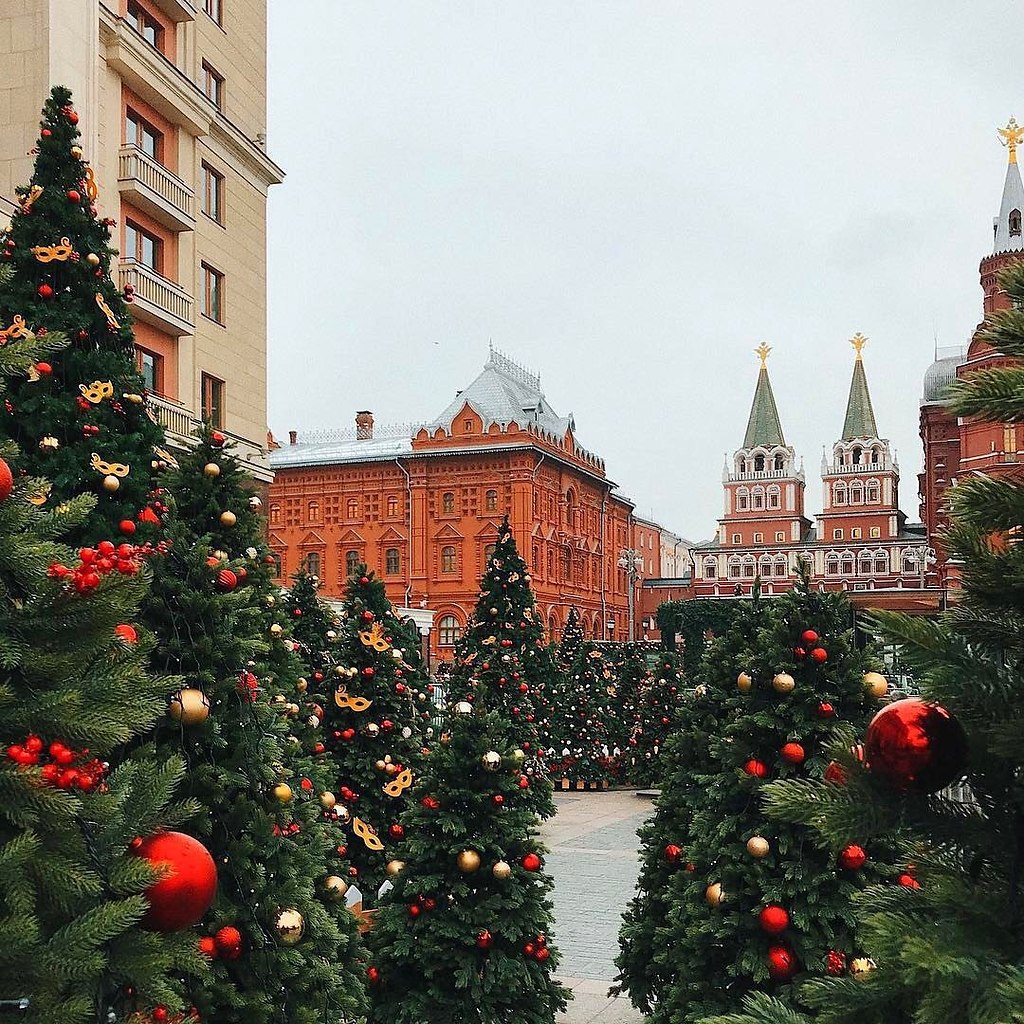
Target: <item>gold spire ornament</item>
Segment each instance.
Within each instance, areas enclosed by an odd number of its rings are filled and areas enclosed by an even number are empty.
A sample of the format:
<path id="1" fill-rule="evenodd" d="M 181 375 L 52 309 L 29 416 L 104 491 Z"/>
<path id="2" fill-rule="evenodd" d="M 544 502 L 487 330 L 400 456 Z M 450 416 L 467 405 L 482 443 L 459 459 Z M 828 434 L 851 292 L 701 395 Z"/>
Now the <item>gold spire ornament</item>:
<path id="1" fill-rule="evenodd" d="M 762 342 L 754 351 L 759 356 L 761 369 L 766 369 L 767 360 L 768 356 L 772 349 L 766 342 Z"/>
<path id="2" fill-rule="evenodd" d="M 856 355 L 856 360 L 859 361 L 862 359 L 862 350 L 868 341 L 869 340 L 858 331 L 850 340 L 850 344 L 854 348 Z"/>
<path id="3" fill-rule="evenodd" d="M 1011 116 L 1005 128 L 997 129 L 997 133 L 1002 138 L 1002 143 L 1008 150 L 1010 164 L 1016 164 L 1017 160 L 1016 151 L 1018 146 L 1024 138 L 1024 128 L 1018 125 L 1014 117 Z"/>

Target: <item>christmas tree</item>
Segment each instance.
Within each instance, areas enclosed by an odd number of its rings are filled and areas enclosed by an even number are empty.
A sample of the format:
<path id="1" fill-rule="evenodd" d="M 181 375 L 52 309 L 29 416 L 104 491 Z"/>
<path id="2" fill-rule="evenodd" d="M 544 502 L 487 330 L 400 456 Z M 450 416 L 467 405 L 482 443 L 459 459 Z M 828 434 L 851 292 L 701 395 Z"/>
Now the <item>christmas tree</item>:
<path id="1" fill-rule="evenodd" d="M 332 685 L 329 678 L 336 663 L 335 656 L 340 619 L 318 596 L 320 581 L 316 576 L 301 570 L 292 577 L 292 585 L 285 596 L 285 609 L 291 620 L 291 637 L 299 646 L 298 652 L 304 663 L 308 674 L 319 691 Z"/>
<path id="2" fill-rule="evenodd" d="M 65 87 L 54 87 L 45 105 L 31 184 L 15 191 L 21 204 L 0 242 L 0 259 L 16 272 L 0 290 L 0 337 L 10 339 L 29 328 L 39 337 L 55 331 L 69 338 L 70 346 L 45 361 L 25 380 L 12 382 L 0 414 L 0 430 L 21 445 L 14 468 L 50 480 L 55 500 L 81 493 L 94 493 L 97 503 L 71 539 L 89 542 L 135 533 L 150 487 L 152 464 L 162 462 L 163 433 L 149 414 L 143 381 L 135 367 L 132 331 L 127 306 L 111 276 L 110 218 L 99 219 L 93 171 L 82 152 L 71 95 Z"/>
<path id="3" fill-rule="evenodd" d="M 572 606 L 567 617 L 555 659 L 557 667 L 564 672 L 569 671 L 575 663 L 585 642 L 585 639 L 577 608 Z"/>
<path id="4" fill-rule="evenodd" d="M 430 717 L 426 678 L 420 662 L 418 630 L 400 619 L 386 596 L 383 583 L 363 564 L 349 581 L 336 643 L 336 665 L 331 679 L 335 692 L 327 704 L 327 733 L 337 771 L 337 792 L 346 810 L 349 829 L 348 852 L 365 908 L 375 907 L 378 891 L 386 880 L 385 865 L 392 856 L 389 848 L 404 834 L 399 818 L 408 801 L 413 780 L 419 775 Z"/>
<path id="5" fill-rule="evenodd" d="M 625 777 L 635 785 L 660 785 L 662 781 L 662 753 L 668 739 L 681 728 L 680 716 L 684 713 L 683 702 L 684 686 L 677 656 L 670 652 L 658 652 L 658 663 L 637 701 L 636 726 L 624 750 L 624 759 L 629 758 L 624 770 Z"/>
<path id="6" fill-rule="evenodd" d="M 659 856 L 675 871 L 663 896 L 664 879 L 655 877 L 653 966 L 641 980 L 638 1003 L 654 1001 L 652 1020 L 690 1024 L 739 1009 L 744 996 L 756 991 L 792 1008 L 799 1006 L 793 980 L 845 971 L 853 949 L 851 896 L 866 883 L 879 877 L 880 851 L 861 835 L 841 846 L 817 845 L 808 827 L 769 821 L 761 808 L 760 791 L 766 779 L 812 779 L 835 773 L 827 749 L 837 721 L 860 728 L 877 705 L 865 686 L 865 655 L 853 647 L 850 610 L 843 595 L 810 592 L 804 583 L 791 593 L 756 605 L 724 637 L 712 641 L 702 665 L 700 694 L 716 703 L 721 730 L 708 741 L 709 768 L 694 776 L 695 788 L 681 811 L 674 837 L 669 821 L 660 821 L 643 856 L 650 870 Z"/>
<path id="7" fill-rule="evenodd" d="M 287 631 L 287 617 L 271 585 L 269 552 L 263 540 L 258 498 L 222 436 L 206 427 L 168 482 L 167 556 L 154 564 L 154 587 L 145 612 L 159 639 L 152 658 L 156 667 L 183 676 L 182 689 L 171 699 L 168 718 L 154 738 L 160 749 L 179 751 L 189 763 L 184 792 L 201 806 L 200 833 L 221 867 L 217 899 L 203 921 L 199 946 L 210 959 L 214 981 L 191 994 L 205 1021 L 288 1024 L 357 1019 L 363 1008 L 364 988 L 355 920 L 344 904 L 351 877 L 342 822 L 348 814 L 333 793 L 334 773 L 322 739 L 323 696 L 310 687 Z"/>
<path id="8" fill-rule="evenodd" d="M 529 572 L 517 548 L 507 517 L 500 527 L 492 557 L 483 575 L 477 607 L 457 646 L 448 691 L 453 701 L 475 702 L 478 692 L 487 692 L 488 707 L 500 712 L 507 722 L 513 747 L 524 752 L 523 775 L 538 779 L 538 786 L 527 788 L 524 798 L 535 812 L 547 818 L 553 811 L 546 783 L 546 770 L 541 752 L 538 707 L 543 707 L 557 675 L 545 637 L 542 619 L 536 608 Z"/>
<path id="9" fill-rule="evenodd" d="M 639 644 L 630 642 L 612 645 L 607 651 L 616 678 L 615 693 L 611 706 L 612 713 L 608 721 L 608 735 L 607 742 L 612 760 L 611 768 L 617 782 L 634 784 L 649 781 L 643 777 L 640 763 L 636 757 L 637 738 L 649 701 L 651 675 L 644 648 Z"/>
<path id="10" fill-rule="evenodd" d="M 817 1022 L 871 1024 L 969 1024 L 1024 1020 L 1024 962 L 1019 937 L 1024 918 L 1020 870 L 1024 859 L 1024 791 L 1022 787 L 1022 616 L 1019 595 L 1024 573 L 1024 548 L 1015 541 L 1024 517 L 1024 487 L 1017 476 L 964 477 L 950 493 L 952 524 L 943 542 L 951 558 L 961 561 L 963 589 L 959 603 L 938 621 L 875 612 L 874 625 L 882 640 L 897 645 L 919 688 L 921 697 L 896 701 L 883 709 L 865 731 L 846 738 L 843 783 L 768 786 L 770 810 L 784 819 L 811 823 L 829 843 L 899 838 L 907 869 L 895 880 L 868 888 L 857 901 L 859 953 L 857 976 L 810 982 L 801 992 Z M 952 409 L 960 416 L 991 423 L 1016 423 L 1024 419 L 1020 360 L 1024 355 L 1024 268 L 1017 264 L 1000 279 L 1014 308 L 990 315 L 983 337 L 1007 362 L 971 373 L 952 390 Z M 782 1021 L 775 1006 L 751 1004 L 744 1021 Z M 863 761 L 847 752 L 851 742 L 863 740 Z"/>
<path id="11" fill-rule="evenodd" d="M 387 866 L 393 885 L 370 933 L 371 964 L 368 970 L 374 1024 L 446 1024 L 460 1020 L 489 1024 L 550 1024 L 566 1003 L 567 992 L 551 978 L 559 957 L 550 940 L 550 878 L 543 870 L 543 849 L 537 841 L 538 817 L 554 814 L 550 784 L 523 747 L 528 734 L 520 700 L 532 696 L 549 670 L 546 659 L 534 653 L 545 650 L 527 573 L 505 522 L 481 587 L 481 600 L 460 651 L 453 688 L 456 701 L 446 739 L 433 748 L 414 792 L 416 801 L 403 818 L 404 834 Z"/>

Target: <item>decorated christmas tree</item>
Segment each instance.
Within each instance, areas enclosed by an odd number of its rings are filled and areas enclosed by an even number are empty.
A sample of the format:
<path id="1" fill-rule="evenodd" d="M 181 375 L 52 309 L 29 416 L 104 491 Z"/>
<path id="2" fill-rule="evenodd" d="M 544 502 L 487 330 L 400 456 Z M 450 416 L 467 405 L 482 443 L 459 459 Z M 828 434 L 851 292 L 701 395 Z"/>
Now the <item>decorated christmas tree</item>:
<path id="1" fill-rule="evenodd" d="M 623 773 L 627 780 L 638 785 L 662 785 L 662 753 L 668 739 L 681 728 L 681 716 L 685 716 L 683 697 L 685 689 L 677 656 L 670 652 L 658 652 L 659 661 L 637 700 L 636 726 L 624 749 L 623 758 L 626 762 Z"/>
<path id="2" fill-rule="evenodd" d="M 548 670 L 547 660 L 530 652 L 544 650 L 527 573 L 505 522 L 482 585 L 476 619 L 466 631 L 472 642 L 461 647 L 453 693 L 456 699 L 447 737 L 433 747 L 414 792 L 415 801 L 403 817 L 404 837 L 395 847 L 387 870 L 394 883 L 369 935 L 371 961 L 368 971 L 374 1024 L 446 1024 L 460 1020 L 489 1024 L 550 1024 L 566 1003 L 567 992 L 551 978 L 559 959 L 550 937 L 550 877 L 543 871 L 543 849 L 537 841 L 538 820 L 554 813 L 550 784 L 526 751 L 521 698 L 531 696 Z"/>
<path id="3" fill-rule="evenodd" d="M 419 636 L 415 627 L 400 619 L 386 596 L 383 583 L 364 566 L 359 566 L 348 584 L 335 650 L 336 665 L 330 680 L 334 693 L 326 704 L 328 740 L 336 768 L 338 798 L 345 810 L 348 854 L 365 909 L 375 907 L 378 891 L 387 879 L 385 864 L 392 858 L 391 847 L 404 834 L 399 818 L 410 798 L 410 788 L 419 773 L 430 726 L 430 704 L 419 653 Z"/>
<path id="4" fill-rule="evenodd" d="M 631 642 L 612 645 L 607 649 L 606 655 L 611 663 L 616 680 L 614 699 L 611 703 L 611 714 L 607 721 L 608 729 L 607 743 L 612 760 L 611 769 L 617 782 L 634 784 L 647 781 L 640 770 L 641 766 L 635 755 L 637 738 L 649 699 L 651 676 L 644 647 Z"/>
<path id="5" fill-rule="evenodd" d="M 289 1024 L 358 1019 L 365 998 L 355 920 L 344 904 L 351 879 L 343 822 L 348 813 L 333 793 L 334 773 L 322 739 L 323 697 L 310 687 L 286 629 L 288 618 L 271 585 L 269 553 L 262 539 L 258 497 L 220 434 L 206 428 L 168 481 L 167 557 L 154 564 L 154 588 L 145 613 L 159 639 L 152 659 L 157 668 L 183 676 L 181 690 L 171 699 L 165 724 L 154 736 L 159 749 L 181 752 L 189 767 L 183 791 L 200 805 L 199 833 L 221 867 L 219 894 L 201 926 L 200 948 L 209 957 L 214 981 L 191 994 L 204 1019 L 226 1024 Z"/>
<path id="6" fill-rule="evenodd" d="M 514 748 L 523 751 L 523 778 L 537 779 L 537 787 L 527 787 L 524 796 L 535 812 L 545 817 L 553 813 L 547 788 L 546 771 L 541 749 L 537 707 L 543 707 L 557 675 L 533 595 L 530 575 L 517 547 L 507 517 L 500 527 L 493 555 L 481 580 L 480 594 L 475 611 L 456 648 L 453 670 L 447 687 L 452 700 L 474 702 L 479 691 L 487 693 L 488 707 L 501 713 L 507 722 Z"/>
<path id="7" fill-rule="evenodd" d="M 577 608 L 572 606 L 567 617 L 555 659 L 557 668 L 567 673 L 575 663 L 585 643 L 585 639 Z"/>
<path id="8" fill-rule="evenodd" d="M 298 652 L 317 691 L 328 689 L 333 685 L 329 678 L 336 663 L 336 649 L 340 619 L 334 611 L 318 598 L 320 580 L 315 576 L 303 570 L 292 576 L 292 585 L 285 596 L 284 607 L 291 620 L 291 634 L 293 641 L 299 645 Z"/>
<path id="9" fill-rule="evenodd" d="M 93 542 L 121 533 L 128 539 L 142 524 L 142 536 L 152 532 L 141 512 L 146 508 L 153 464 L 162 462 L 163 433 L 151 416 L 142 379 L 135 366 L 132 329 L 124 296 L 111 277 L 111 261 L 117 257 L 110 244 L 110 218 L 100 218 L 93 170 L 82 151 L 71 95 L 66 88 L 55 86 L 45 104 L 31 184 L 15 191 L 20 204 L 6 233 L 0 236 L 0 261 L 15 269 L 13 277 L 0 288 L 0 341 L 15 338 L 28 329 L 40 336 L 60 331 L 71 342 L 67 348 L 42 361 L 27 380 L 12 382 L 0 414 L 0 431 L 18 442 L 21 453 L 14 457 L 14 469 L 49 479 L 55 501 L 81 493 L 94 493 L 97 503 L 71 539 Z"/>
<path id="10" fill-rule="evenodd" d="M 708 739 L 708 769 L 694 774 L 693 787 L 675 825 L 663 815 L 644 853 L 646 866 L 655 876 L 647 891 L 658 893 L 647 912 L 654 912 L 653 966 L 641 976 L 637 1002 L 653 1004 L 653 1021 L 691 1024 L 739 1009 L 744 996 L 758 991 L 791 1008 L 800 1006 L 793 980 L 847 972 L 855 949 L 851 898 L 859 889 L 887 872 L 880 850 L 861 835 L 841 845 L 819 845 L 808 827 L 769 821 L 761 806 L 761 790 L 766 780 L 832 778 L 840 769 L 830 766 L 829 745 L 837 722 L 861 728 L 878 706 L 865 681 L 865 655 L 854 648 L 849 607 L 843 595 L 809 592 L 805 583 L 787 595 L 756 603 L 724 637 L 712 641 L 702 665 L 698 694 L 716 704 L 720 730 Z M 659 856 L 675 875 L 666 882 L 654 870 Z"/>
<path id="11" fill-rule="evenodd" d="M 921 694 L 883 708 L 866 729 L 846 736 L 841 751 L 845 780 L 830 783 L 774 784 L 768 788 L 770 810 L 784 819 L 811 823 L 829 843 L 900 841 L 906 869 L 897 879 L 868 888 L 858 899 L 858 977 L 810 981 L 800 993 L 812 1009 L 808 1018 L 828 1024 L 967 1024 L 1024 1020 L 1024 958 L 1019 937 L 1024 920 L 1021 879 L 1024 850 L 1022 771 L 1024 622 L 1019 595 L 1024 577 L 1024 548 L 1014 540 L 1024 519 L 1024 486 L 1016 476 L 962 478 L 951 494 L 951 526 L 943 542 L 951 557 L 961 562 L 963 588 L 959 603 L 938 621 L 876 612 L 873 625 L 883 640 L 896 645 Z M 1024 355 L 1024 268 L 1017 264 L 1000 279 L 1014 308 L 990 316 L 983 339 L 1009 362 L 976 371 L 952 390 L 952 407 L 958 416 L 1002 425 L 1024 420 L 1020 360 Z M 771 1004 L 752 1002 L 738 1021 L 785 1021 Z M 853 742 L 863 753 L 863 762 L 848 752 Z"/>

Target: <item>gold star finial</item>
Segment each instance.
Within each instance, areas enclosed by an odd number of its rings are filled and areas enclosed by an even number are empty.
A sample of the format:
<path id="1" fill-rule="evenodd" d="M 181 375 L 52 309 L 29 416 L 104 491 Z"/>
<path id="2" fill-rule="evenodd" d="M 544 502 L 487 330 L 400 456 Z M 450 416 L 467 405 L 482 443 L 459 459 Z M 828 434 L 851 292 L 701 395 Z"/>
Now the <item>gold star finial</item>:
<path id="1" fill-rule="evenodd" d="M 1018 125 L 1014 117 L 1011 116 L 1005 128 L 997 129 L 997 133 L 1001 136 L 1002 144 L 1007 147 L 1009 154 L 1009 164 L 1017 164 L 1016 150 L 1018 146 L 1024 138 L 1024 128 Z"/>
<path id="2" fill-rule="evenodd" d="M 855 351 L 857 360 L 860 361 L 862 357 L 861 353 L 868 340 L 869 339 L 859 332 L 850 339 L 850 343 L 853 347 Z"/>
<path id="3" fill-rule="evenodd" d="M 766 342 L 762 342 L 754 351 L 759 356 L 762 369 L 766 369 L 767 358 L 772 349 Z"/>

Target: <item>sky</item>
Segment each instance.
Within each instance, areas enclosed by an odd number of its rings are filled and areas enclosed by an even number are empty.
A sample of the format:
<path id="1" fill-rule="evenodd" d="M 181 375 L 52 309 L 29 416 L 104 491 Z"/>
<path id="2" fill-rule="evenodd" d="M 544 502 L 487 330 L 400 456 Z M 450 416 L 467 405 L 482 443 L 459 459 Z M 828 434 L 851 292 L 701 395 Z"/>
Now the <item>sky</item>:
<path id="1" fill-rule="evenodd" d="M 469 0 L 269 0 L 269 152 L 288 174 L 269 203 L 269 418 L 274 433 L 352 426 L 356 409 L 371 409 L 378 423 L 430 420 L 481 371 L 490 343 L 541 376 L 546 399 L 559 414 L 575 414 L 577 442 L 604 458 L 608 476 L 637 504 L 637 512 L 694 541 L 711 537 L 722 509 L 722 458 L 742 443 L 759 362 L 752 351 L 762 340 L 774 347 L 768 365 L 786 439 L 806 459 L 808 514 L 820 511 L 820 456 L 840 434 L 854 355 L 848 341 L 858 331 L 870 338 L 863 355 L 880 432 L 894 443 L 901 469 L 901 507 L 916 521 L 921 448 L 916 429 L 922 377 L 938 346 L 965 346 L 982 315 L 977 263 L 989 252 L 1007 159 L 995 131 L 1024 108 L 1016 45 L 1022 22 L 1017 0 L 861 0 L 856 1 Z"/>

